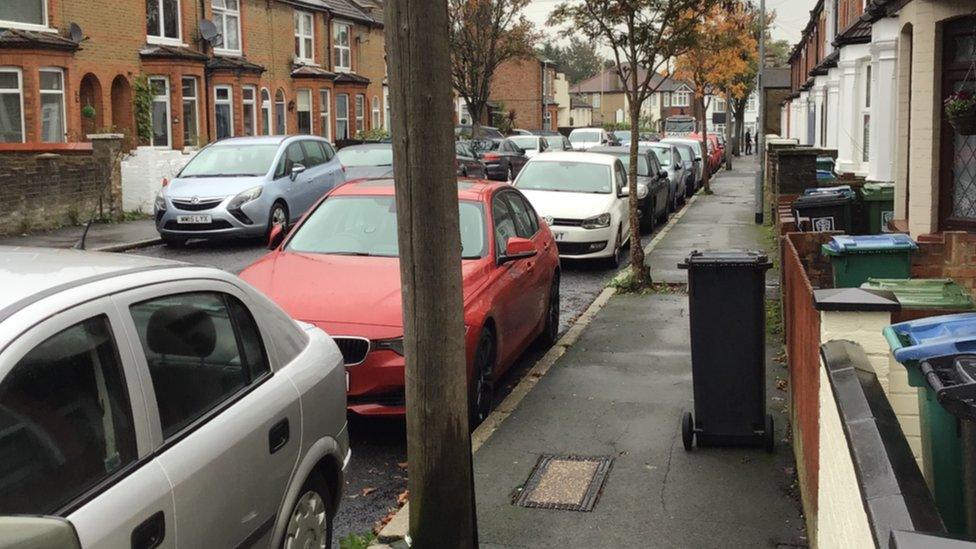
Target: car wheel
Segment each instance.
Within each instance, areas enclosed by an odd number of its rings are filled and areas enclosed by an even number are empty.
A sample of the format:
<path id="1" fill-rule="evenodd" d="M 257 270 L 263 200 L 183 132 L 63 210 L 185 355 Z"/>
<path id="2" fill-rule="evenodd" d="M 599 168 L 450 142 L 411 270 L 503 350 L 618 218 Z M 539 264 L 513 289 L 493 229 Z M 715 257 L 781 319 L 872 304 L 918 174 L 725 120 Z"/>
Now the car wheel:
<path id="1" fill-rule="evenodd" d="M 300 494 L 290 513 L 285 534 L 281 545 L 283 549 L 311 548 L 328 549 L 332 548 L 333 526 L 333 512 L 329 510 L 330 492 L 329 487 L 319 473 L 312 471 L 299 493 Z"/>
<path id="2" fill-rule="evenodd" d="M 267 239 L 272 229 L 276 225 L 281 225 L 284 230 L 287 230 L 289 218 L 287 206 L 281 202 L 275 202 L 270 210 L 268 218 L 268 224 L 265 235 Z"/>
<path id="3" fill-rule="evenodd" d="M 168 236 L 161 236 L 161 239 L 166 246 L 174 248 L 181 248 L 186 245 L 187 239 L 183 238 Z"/>
<path id="4" fill-rule="evenodd" d="M 657 205 L 654 197 L 648 197 L 646 212 L 642 210 L 639 229 L 643 233 L 652 232 L 654 225 L 655 213 Z"/>
<path id="5" fill-rule="evenodd" d="M 622 230 L 618 226 L 618 230 L 612 254 L 607 260 L 609 267 L 616 269 L 622 264 Z"/>
<path id="6" fill-rule="evenodd" d="M 491 411 L 493 403 L 493 382 L 492 377 L 495 359 L 495 345 L 494 336 L 489 328 L 482 330 L 474 360 L 474 374 L 469 391 L 469 424 L 471 431 L 487 418 Z"/>
<path id="7" fill-rule="evenodd" d="M 539 341 L 544 347 L 550 347 L 555 343 L 558 337 L 560 313 L 559 275 L 557 272 L 553 278 L 550 289 L 544 327 L 542 333 L 540 334 Z"/>

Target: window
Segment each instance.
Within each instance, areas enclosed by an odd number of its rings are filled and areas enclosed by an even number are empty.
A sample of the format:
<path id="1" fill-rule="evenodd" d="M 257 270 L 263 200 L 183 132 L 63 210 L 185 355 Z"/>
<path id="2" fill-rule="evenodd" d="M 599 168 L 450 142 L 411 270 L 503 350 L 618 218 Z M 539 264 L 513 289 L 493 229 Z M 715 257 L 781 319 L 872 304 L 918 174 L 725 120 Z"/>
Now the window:
<path id="1" fill-rule="evenodd" d="M 164 438 L 171 437 L 265 374 L 269 369 L 260 334 L 251 315 L 240 301 L 230 295 L 213 292 L 195 292 L 158 298 L 131 305 L 130 311 L 145 354 L 152 382 Z"/>
<path id="2" fill-rule="evenodd" d="M 330 116 L 331 98 L 330 90 L 326 89 L 320 89 L 320 107 L 321 129 L 320 135 L 327 139 L 331 139 L 331 120 Z"/>
<path id="3" fill-rule="evenodd" d="M 11 1 L 7 0 L 0 3 L 0 27 L 21 28 L 39 30 L 48 28 L 47 0 L 19 0 Z"/>
<path id="4" fill-rule="evenodd" d="M 678 107 L 686 107 L 690 106 L 691 92 L 686 89 L 675 91 L 674 96 L 673 106 Z"/>
<path id="5" fill-rule="evenodd" d="M 271 114 L 272 106 L 270 93 L 266 88 L 262 88 L 261 93 L 261 122 L 262 126 L 261 129 L 263 135 L 271 135 Z"/>
<path id="6" fill-rule="evenodd" d="M 670 92 L 666 92 L 662 94 L 663 96 L 663 107 L 670 107 L 671 105 L 671 96 Z"/>
<path id="7" fill-rule="evenodd" d="M 150 42 L 160 42 L 179 43 L 181 38 L 180 29 L 180 9 L 179 0 L 146 0 L 147 24 L 146 32 Z"/>
<path id="8" fill-rule="evenodd" d="M 863 97 L 861 113 L 862 132 L 861 136 L 862 162 L 868 162 L 870 154 L 870 142 L 871 96 L 872 66 L 868 63 L 865 67 L 865 75 L 863 85 Z"/>
<path id="9" fill-rule="evenodd" d="M 290 174 L 294 165 L 298 164 L 307 166 L 304 151 L 300 142 L 293 142 L 288 147 L 285 153 L 282 157 L 276 170 L 275 178 L 281 177 Z"/>
<path id="10" fill-rule="evenodd" d="M 356 127 L 357 133 L 365 131 L 365 95 L 357 94 L 355 98 L 355 105 Z"/>
<path id="11" fill-rule="evenodd" d="M 492 208 L 496 249 L 496 255 L 500 256 L 504 255 L 507 248 L 508 238 L 518 237 L 515 221 L 511 211 L 511 207 L 505 199 L 503 195 L 496 195 L 492 202 Z"/>
<path id="12" fill-rule="evenodd" d="M 232 96 L 232 88 L 229 86 L 216 86 L 214 89 L 215 96 L 214 107 L 216 130 L 216 136 L 218 140 L 229 137 L 234 135 L 233 105 Z"/>
<path id="13" fill-rule="evenodd" d="M 312 121 L 312 95 L 311 90 L 305 89 L 297 90 L 296 97 L 297 119 L 298 126 L 297 131 L 302 134 L 313 134 Z"/>
<path id="14" fill-rule="evenodd" d="M 601 94 L 593 94 L 592 97 L 592 106 L 595 108 L 601 108 L 601 104 L 602 96 Z"/>
<path id="15" fill-rule="evenodd" d="M 286 101 L 284 92 L 280 89 L 276 91 L 275 102 L 275 115 L 276 119 L 275 132 L 278 135 L 285 135 L 287 131 L 286 116 Z"/>
<path id="16" fill-rule="evenodd" d="M 552 114 L 550 110 L 546 109 L 543 115 L 543 125 L 544 129 L 551 130 L 552 128 Z"/>
<path id="17" fill-rule="evenodd" d="M 755 111 L 757 107 L 756 97 L 755 95 L 751 95 L 748 99 L 746 109 L 748 111 Z"/>
<path id="18" fill-rule="evenodd" d="M 336 94 L 336 141 L 349 139 L 349 119 L 348 104 L 349 96 L 346 94 Z"/>
<path id="19" fill-rule="evenodd" d="M 310 168 L 320 165 L 326 162 L 326 156 L 323 149 L 317 141 L 302 141 L 301 144 L 305 154 L 306 166 Z"/>
<path id="20" fill-rule="evenodd" d="M 379 129 L 381 126 L 381 115 L 379 99 L 377 96 L 373 96 L 371 103 L 371 129 Z"/>
<path id="21" fill-rule="evenodd" d="M 726 103 L 724 99 L 716 97 L 714 99 L 714 103 L 713 112 L 718 113 L 726 113 Z"/>
<path id="22" fill-rule="evenodd" d="M 537 232 L 539 228 L 537 216 L 528 204 L 524 201 L 522 197 L 512 192 L 502 193 L 509 205 L 515 223 L 517 235 L 522 238 L 532 238 Z"/>
<path id="23" fill-rule="evenodd" d="M 342 72 L 346 72 L 351 71 L 351 55 L 350 38 L 351 28 L 349 24 L 343 23 L 333 23 L 333 58 L 334 70 Z"/>
<path id="24" fill-rule="evenodd" d="M 197 79 L 193 77 L 182 77 L 183 115 L 183 128 L 184 146 L 195 146 L 199 145 L 198 102 Z"/>
<path id="25" fill-rule="evenodd" d="M 256 118 L 256 88 L 252 86 L 244 86 L 242 89 L 242 111 L 243 135 L 248 136 L 257 135 L 256 126 L 257 123 Z"/>
<path id="26" fill-rule="evenodd" d="M 63 73 L 61 69 L 40 69 L 40 106 L 41 128 L 41 142 L 66 142 L 64 91 L 64 84 Z"/>
<path id="27" fill-rule="evenodd" d="M 20 69 L 6 68 L 0 68 L 0 143 L 13 143 L 24 142 L 23 102 L 21 73 Z"/>
<path id="28" fill-rule="evenodd" d="M 385 85 L 383 89 L 384 121 L 384 128 L 390 133 L 392 129 L 391 115 L 389 97 L 389 88 Z"/>
<path id="29" fill-rule="evenodd" d="M 228 53 L 240 53 L 241 49 L 240 32 L 240 7 L 239 0 L 212 0 L 213 16 L 214 22 L 218 30 L 222 37 L 223 42 L 219 48 L 215 48 L 216 51 Z"/>
<path id="30" fill-rule="evenodd" d="M 650 105 L 652 108 L 657 106 L 657 101 L 658 93 L 652 93 L 650 97 Z"/>
<path id="31" fill-rule="evenodd" d="M 98 316 L 72 326 L 48 338 L 26 354 L 8 373 L 0 386 L 0 455 L 5 456 L 0 463 L 0 511 L 4 514 L 51 514 L 136 459 L 137 453 L 134 427 L 120 359 L 107 316 Z"/>
<path id="32" fill-rule="evenodd" d="M 296 10 L 294 13 L 295 37 L 295 51 L 296 61 L 314 63 L 314 36 L 313 23 L 314 19 L 311 13 Z"/>

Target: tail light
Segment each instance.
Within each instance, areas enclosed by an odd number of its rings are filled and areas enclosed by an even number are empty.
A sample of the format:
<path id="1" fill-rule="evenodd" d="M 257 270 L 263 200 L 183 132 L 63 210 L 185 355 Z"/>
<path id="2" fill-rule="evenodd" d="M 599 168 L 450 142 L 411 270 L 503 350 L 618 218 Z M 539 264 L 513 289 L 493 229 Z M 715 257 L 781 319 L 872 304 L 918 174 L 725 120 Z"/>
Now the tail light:
<path id="1" fill-rule="evenodd" d="M 162 181 L 162 187 L 164 187 L 168 186 L 169 182 L 169 179 L 167 178 L 163 178 Z"/>
<path id="2" fill-rule="evenodd" d="M 481 158 L 485 161 L 496 161 L 500 160 L 501 156 L 496 153 L 485 153 Z"/>

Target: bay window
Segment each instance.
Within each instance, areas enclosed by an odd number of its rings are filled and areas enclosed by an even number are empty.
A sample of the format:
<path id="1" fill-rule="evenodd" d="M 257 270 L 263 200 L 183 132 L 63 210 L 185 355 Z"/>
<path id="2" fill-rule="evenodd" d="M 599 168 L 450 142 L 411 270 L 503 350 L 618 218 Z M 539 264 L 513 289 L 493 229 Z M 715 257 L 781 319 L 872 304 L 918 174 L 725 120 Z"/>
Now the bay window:
<path id="1" fill-rule="evenodd" d="M 152 133 L 150 141 L 150 145 L 154 147 L 170 147 L 170 121 L 169 82 L 167 77 L 149 77 L 149 82 L 152 98 L 151 118 L 152 124 Z"/>
<path id="2" fill-rule="evenodd" d="M 679 90 L 674 93 L 674 97 L 673 99 L 672 106 L 677 107 L 690 107 L 690 99 L 691 94 L 689 90 Z"/>
<path id="3" fill-rule="evenodd" d="M 349 96 L 346 94 L 336 94 L 336 141 L 346 140 L 349 139 Z"/>
<path id="4" fill-rule="evenodd" d="M 381 127 L 381 115 L 379 99 L 377 96 L 373 96 L 371 103 L 371 129 L 377 129 Z"/>
<path id="5" fill-rule="evenodd" d="M 314 63 L 314 27 L 313 23 L 314 19 L 311 13 L 296 10 L 294 14 L 295 38 L 295 53 L 296 61 L 310 63 Z"/>
<path id="6" fill-rule="evenodd" d="M 198 92 L 197 79 L 194 77 L 182 77 L 183 134 L 184 140 L 184 146 L 195 146 L 199 145 L 198 102 Z"/>
<path id="7" fill-rule="evenodd" d="M 146 0 L 146 32 L 149 42 L 158 42 L 179 43 L 181 37 L 180 32 L 180 9 L 179 0 Z"/>
<path id="8" fill-rule="evenodd" d="M 66 141 L 64 90 L 64 77 L 62 69 L 40 69 L 40 107 L 41 129 L 41 141 L 58 143 Z"/>
<path id="9" fill-rule="evenodd" d="M 343 72 L 347 72 L 351 71 L 351 50 L 350 41 L 351 27 L 348 23 L 333 23 L 333 30 L 334 70 Z"/>
<path id="10" fill-rule="evenodd" d="M 326 89 L 320 89 L 320 100 L 321 136 L 331 140 L 331 124 L 330 113 L 331 97 L 330 90 Z"/>
<path id="11" fill-rule="evenodd" d="M 47 0 L 2 0 L 0 4 L 0 27 L 17 28 L 39 30 L 48 28 L 48 11 Z"/>
<path id="12" fill-rule="evenodd" d="M 361 94 L 357 94 L 355 98 L 356 133 L 365 131 L 365 96 Z"/>
<path id="13" fill-rule="evenodd" d="M 214 86 L 214 109 L 216 133 L 216 139 L 221 139 L 234 136 L 233 103 L 232 86 Z"/>
<path id="14" fill-rule="evenodd" d="M 23 107 L 22 75 L 20 69 L 14 68 L 0 68 L 0 143 L 19 143 L 25 141 L 24 130 Z"/>
<path id="15" fill-rule="evenodd" d="M 223 43 L 219 48 L 215 48 L 215 51 L 223 53 L 241 53 L 240 28 L 240 0 L 212 0 L 213 18 L 216 26 L 223 39 Z"/>
<path id="16" fill-rule="evenodd" d="M 267 88 L 262 88 L 261 93 L 261 129 L 263 135 L 271 135 L 271 117 L 272 106 L 270 93 Z"/>
<path id="17" fill-rule="evenodd" d="M 312 134 L 312 94 L 310 89 L 301 89 L 296 91 L 296 102 L 298 133 L 303 134 Z"/>
<path id="18" fill-rule="evenodd" d="M 257 92 L 255 87 L 251 86 L 244 86 L 242 89 L 242 113 L 243 135 L 248 136 L 257 135 L 256 126 L 257 122 L 256 117 L 256 96 Z"/>
<path id="19" fill-rule="evenodd" d="M 870 145 L 871 94 L 872 67 L 869 63 L 865 65 L 865 73 L 862 91 L 861 114 L 861 122 L 863 126 L 861 137 L 862 161 L 869 162 Z"/>
<path id="20" fill-rule="evenodd" d="M 286 116 L 286 101 L 284 92 L 280 89 L 276 91 L 275 102 L 275 114 L 276 120 L 275 131 L 276 135 L 285 135 L 287 131 Z"/>

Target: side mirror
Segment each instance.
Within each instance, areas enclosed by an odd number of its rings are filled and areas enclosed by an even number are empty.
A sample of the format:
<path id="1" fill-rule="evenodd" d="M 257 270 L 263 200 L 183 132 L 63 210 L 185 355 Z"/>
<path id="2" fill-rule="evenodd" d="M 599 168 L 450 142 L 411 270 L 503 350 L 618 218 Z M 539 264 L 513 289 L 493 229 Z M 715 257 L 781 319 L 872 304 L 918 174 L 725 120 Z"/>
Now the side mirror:
<path id="1" fill-rule="evenodd" d="M 268 243 L 267 246 L 269 250 L 273 250 L 279 247 L 283 240 L 286 234 L 285 227 L 281 224 L 274 224 L 269 233 Z"/>
<path id="2" fill-rule="evenodd" d="M 0 531 L 5 535 L 1 547 L 53 547 L 71 549 L 80 549 L 81 545 L 74 528 L 70 522 L 59 517 L 41 516 L 5 516 L 0 518 Z"/>
<path id="3" fill-rule="evenodd" d="M 536 256 L 538 254 L 538 250 L 534 242 L 528 239 L 517 237 L 510 237 L 506 244 L 505 254 L 499 258 L 498 263 L 501 265 L 509 262 Z"/>
<path id="4" fill-rule="evenodd" d="M 302 164 L 297 164 L 297 163 L 292 166 L 290 174 L 291 179 L 294 180 L 297 176 L 305 171 L 306 167 Z"/>
<path id="5" fill-rule="evenodd" d="M 659 178 L 665 179 L 669 177 L 669 172 L 663 169 L 659 172 Z"/>
<path id="6" fill-rule="evenodd" d="M 629 196 L 629 183 L 625 183 L 620 189 L 618 193 L 619 198 L 620 197 L 625 197 Z"/>

